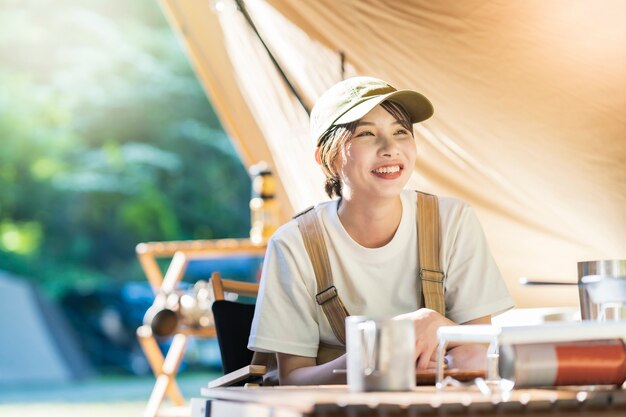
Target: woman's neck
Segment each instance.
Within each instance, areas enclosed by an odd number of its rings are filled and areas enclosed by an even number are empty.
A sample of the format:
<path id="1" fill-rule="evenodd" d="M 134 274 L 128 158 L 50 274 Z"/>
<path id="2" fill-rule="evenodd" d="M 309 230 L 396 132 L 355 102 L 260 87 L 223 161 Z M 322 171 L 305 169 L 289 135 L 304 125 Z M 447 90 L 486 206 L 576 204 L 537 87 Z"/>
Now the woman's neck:
<path id="1" fill-rule="evenodd" d="M 369 248 L 376 248 L 384 246 L 392 240 L 400 223 L 402 215 L 402 203 L 399 195 L 397 197 L 380 201 L 361 202 L 354 199 L 349 199 L 343 198 L 339 201 L 338 214 L 340 220 L 344 228 L 353 240 L 362 246 Z"/>

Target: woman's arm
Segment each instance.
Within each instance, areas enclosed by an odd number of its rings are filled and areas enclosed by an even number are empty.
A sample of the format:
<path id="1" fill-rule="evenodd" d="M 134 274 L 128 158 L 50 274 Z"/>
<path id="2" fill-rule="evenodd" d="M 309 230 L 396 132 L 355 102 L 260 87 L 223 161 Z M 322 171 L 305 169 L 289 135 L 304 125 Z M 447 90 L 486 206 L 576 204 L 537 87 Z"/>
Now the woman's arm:
<path id="1" fill-rule="evenodd" d="M 337 384 L 346 384 L 346 372 L 334 374 L 332 370 L 337 369 L 345 370 L 347 365 L 346 362 L 346 353 L 331 361 L 321 365 L 316 365 L 316 358 L 306 357 L 282 353 L 277 353 L 279 379 L 281 385 L 314 385 Z"/>

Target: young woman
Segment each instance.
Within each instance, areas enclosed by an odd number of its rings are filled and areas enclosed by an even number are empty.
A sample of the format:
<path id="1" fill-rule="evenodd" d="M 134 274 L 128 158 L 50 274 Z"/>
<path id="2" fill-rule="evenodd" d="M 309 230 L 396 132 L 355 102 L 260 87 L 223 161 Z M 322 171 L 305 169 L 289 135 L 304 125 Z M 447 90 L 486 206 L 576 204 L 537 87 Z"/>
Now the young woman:
<path id="1" fill-rule="evenodd" d="M 369 77 L 354 77 L 338 83 L 320 97 L 311 114 L 311 132 L 316 144 L 315 157 L 326 175 L 326 191 L 333 200 L 319 204 L 313 209 L 320 223 L 336 289 L 349 314 L 373 317 L 408 317 L 413 319 L 418 337 L 416 367 L 422 369 L 434 366 L 437 329 L 444 325 L 490 323 L 492 315 L 513 307 L 513 303 L 488 248 L 480 225 L 470 206 L 457 199 L 439 198 L 441 237 L 440 259 L 445 276 L 445 316 L 423 306 L 418 277 L 416 210 L 416 192 L 404 189 L 415 166 L 417 152 L 412 125 L 430 117 L 433 112 L 431 103 L 419 93 L 407 90 L 399 91 L 384 81 Z M 335 374 L 333 369 L 346 369 L 345 353 L 325 363 L 317 359 L 321 345 L 341 345 L 315 297 L 320 291 L 316 286 L 315 274 L 296 219 L 278 229 L 268 245 L 249 344 L 251 351 L 276 352 L 281 384 L 316 384 L 345 383 L 345 375 Z M 478 357 L 474 348 L 459 345 L 447 353 L 452 367 L 471 367 Z"/>

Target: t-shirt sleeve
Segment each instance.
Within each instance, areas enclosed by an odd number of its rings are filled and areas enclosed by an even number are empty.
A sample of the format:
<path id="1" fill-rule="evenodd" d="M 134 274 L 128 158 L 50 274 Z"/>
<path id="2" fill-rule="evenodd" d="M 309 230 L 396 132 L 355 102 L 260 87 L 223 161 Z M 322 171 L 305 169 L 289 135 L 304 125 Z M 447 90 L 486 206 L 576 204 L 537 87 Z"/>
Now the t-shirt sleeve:
<path id="1" fill-rule="evenodd" d="M 458 227 L 449 232 L 448 238 L 452 240 L 449 252 L 445 282 L 446 316 L 455 322 L 459 324 L 488 315 L 495 315 L 513 307 L 514 303 L 509 293 L 488 247 L 484 233 L 478 219 L 470 205 L 464 204 L 460 209 Z"/>
<path id="2" fill-rule="evenodd" d="M 269 242 L 264 261 L 259 293 L 257 298 L 255 312 L 248 344 L 250 350 L 264 352 L 278 352 L 309 357 L 316 357 L 319 343 L 319 328 L 316 316 L 316 306 L 314 302 L 314 288 L 307 288 L 303 275 L 312 273 L 312 268 L 303 248 L 299 250 L 293 246 L 303 245 L 299 230 L 294 233 L 284 233 L 284 238 L 274 236 Z"/>

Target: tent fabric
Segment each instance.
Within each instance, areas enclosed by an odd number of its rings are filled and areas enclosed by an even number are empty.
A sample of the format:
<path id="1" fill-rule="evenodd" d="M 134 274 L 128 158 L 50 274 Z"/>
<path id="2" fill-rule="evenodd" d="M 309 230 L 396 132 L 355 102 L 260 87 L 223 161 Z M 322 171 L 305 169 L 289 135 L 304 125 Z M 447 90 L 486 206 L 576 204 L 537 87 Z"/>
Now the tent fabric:
<path id="1" fill-rule="evenodd" d="M 224 42 L 224 38 L 217 15 L 207 1 L 180 2 L 175 0 L 162 0 L 161 5 L 174 31 L 180 38 L 189 59 L 203 87 L 218 115 L 223 126 L 230 136 L 244 164 L 248 167 L 260 161 L 265 161 L 275 166 L 272 155 L 269 150 L 259 126 L 245 100 L 244 93 L 239 88 Z M 284 219 L 291 217 L 291 205 L 281 181 L 277 180 L 277 198 L 280 204 L 282 217 Z"/>
<path id="2" fill-rule="evenodd" d="M 418 156 L 410 186 L 435 194 L 461 197 L 476 209 L 497 262 L 519 307 L 574 305 L 578 297 L 576 287 L 532 288 L 519 286 L 519 277 L 577 282 L 577 261 L 626 258 L 626 100 L 626 4 L 619 1 L 475 1 L 453 2 L 358 0 L 319 0 L 311 3 L 294 0 L 245 0 L 245 5 L 260 34 L 308 108 L 325 89 L 345 76 L 369 75 L 385 79 L 397 87 L 414 89 L 428 96 L 435 108 L 435 116 L 415 128 Z M 274 165 L 286 194 L 282 199 L 284 211 L 288 215 L 324 198 L 321 173 L 314 161 L 306 110 L 295 98 L 271 62 L 266 51 L 232 0 L 195 1 L 163 0 L 165 8 L 191 54 L 196 69 L 227 130 L 242 151 L 246 164 L 264 158 Z M 343 72 L 339 52 L 346 56 Z"/>
<path id="3" fill-rule="evenodd" d="M 3 337 L 0 346 L 0 385 L 67 382 L 93 375 L 95 371 L 81 350 L 62 314 L 55 305 L 44 299 L 32 285 L 22 279 L 0 271 L 0 315 L 2 319 L 0 327 Z"/>

